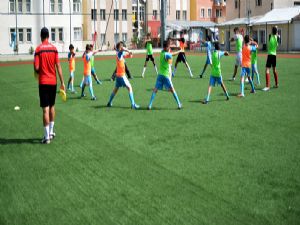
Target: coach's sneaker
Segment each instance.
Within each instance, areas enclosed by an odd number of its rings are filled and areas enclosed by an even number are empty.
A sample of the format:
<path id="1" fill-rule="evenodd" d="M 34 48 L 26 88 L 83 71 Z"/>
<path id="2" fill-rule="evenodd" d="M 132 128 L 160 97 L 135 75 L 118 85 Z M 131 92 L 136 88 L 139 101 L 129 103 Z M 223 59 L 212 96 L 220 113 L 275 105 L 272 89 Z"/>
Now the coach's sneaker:
<path id="1" fill-rule="evenodd" d="M 56 136 L 56 134 L 54 132 L 50 134 L 50 140 L 53 140 Z"/>
<path id="2" fill-rule="evenodd" d="M 134 104 L 130 107 L 133 109 L 139 109 L 141 107 L 139 105 L 135 104 Z"/>
<path id="3" fill-rule="evenodd" d="M 50 139 L 48 139 L 44 137 L 43 138 L 41 142 L 41 144 L 50 144 Z"/>
<path id="4" fill-rule="evenodd" d="M 270 87 L 266 87 L 262 89 L 262 91 L 266 91 L 265 92 L 270 90 Z"/>
<path id="5" fill-rule="evenodd" d="M 97 100 L 96 99 L 96 96 L 94 96 L 90 99 L 93 101 Z"/>

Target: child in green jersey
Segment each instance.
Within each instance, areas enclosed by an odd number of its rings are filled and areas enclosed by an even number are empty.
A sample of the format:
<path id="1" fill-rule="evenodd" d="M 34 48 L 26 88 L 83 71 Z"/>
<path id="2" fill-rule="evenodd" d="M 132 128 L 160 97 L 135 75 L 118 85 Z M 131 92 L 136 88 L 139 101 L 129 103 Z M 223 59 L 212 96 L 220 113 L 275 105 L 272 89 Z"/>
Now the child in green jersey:
<path id="1" fill-rule="evenodd" d="M 251 59 L 252 75 L 252 80 L 254 83 L 254 75 L 256 75 L 257 86 L 258 85 L 260 85 L 260 77 L 257 66 L 257 57 L 258 49 L 258 45 L 256 45 L 256 51 L 252 52 L 251 55 Z M 252 44 L 254 47 L 256 42 L 256 44 L 258 43 L 256 39 L 255 38 L 253 43 Z"/>
<path id="2" fill-rule="evenodd" d="M 240 68 L 242 61 L 242 54 L 243 40 L 243 36 L 241 35 L 238 27 L 235 27 L 234 30 L 234 34 L 235 34 L 233 38 L 231 38 L 231 42 L 235 41 L 236 45 L 236 59 L 235 64 L 234 71 L 232 79 L 234 82 L 237 72 L 239 66 Z"/>
<path id="3" fill-rule="evenodd" d="M 143 78 L 144 76 L 144 72 L 145 74 L 147 64 L 149 60 L 151 60 L 155 69 L 157 75 L 158 73 L 157 69 L 153 55 L 152 42 L 151 37 L 151 35 L 152 34 L 148 33 L 144 42 L 145 42 L 145 46 L 147 50 L 147 53 L 145 61 L 143 70 L 142 75 Z"/>
<path id="4" fill-rule="evenodd" d="M 160 67 L 158 75 L 156 82 L 156 84 L 153 90 L 148 108 L 149 111 L 152 107 L 152 104 L 154 100 L 156 94 L 158 90 L 162 90 L 163 88 L 164 87 L 172 93 L 178 105 L 178 109 L 181 109 L 182 107 L 178 97 L 171 80 L 172 68 L 171 69 L 172 61 L 172 56 L 177 55 L 182 51 L 178 51 L 173 53 L 169 53 L 170 49 L 170 45 L 169 41 L 164 41 L 163 44 L 163 49 L 160 54 Z"/>
<path id="5" fill-rule="evenodd" d="M 268 54 L 266 66 L 266 87 L 261 90 L 265 91 L 269 91 L 270 89 L 270 69 L 272 66 L 275 82 L 275 86 L 273 87 L 277 88 L 279 87 L 278 80 L 278 74 L 276 68 L 276 57 L 278 44 L 279 38 L 277 25 L 272 28 L 272 33 L 269 37 L 268 48 Z"/>
<path id="6" fill-rule="evenodd" d="M 209 101 L 212 87 L 215 86 L 216 83 L 221 85 L 222 88 L 226 96 L 226 99 L 229 100 L 229 95 L 223 82 L 221 69 L 221 65 L 220 60 L 223 55 L 227 56 L 230 54 L 227 52 L 220 51 L 219 43 L 217 42 L 214 43 L 215 49 L 212 53 L 212 69 L 209 83 L 208 92 L 207 96 L 203 102 L 203 104 L 207 104 Z"/>

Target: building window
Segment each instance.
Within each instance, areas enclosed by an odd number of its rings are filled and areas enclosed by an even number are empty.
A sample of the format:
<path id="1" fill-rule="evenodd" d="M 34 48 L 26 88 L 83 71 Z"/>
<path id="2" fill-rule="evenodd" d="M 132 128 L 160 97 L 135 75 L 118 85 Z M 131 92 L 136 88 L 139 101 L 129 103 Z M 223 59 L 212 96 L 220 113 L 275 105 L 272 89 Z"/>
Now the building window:
<path id="1" fill-rule="evenodd" d="M 59 28 L 58 30 L 59 36 L 59 41 L 63 41 L 63 28 Z"/>
<path id="2" fill-rule="evenodd" d="M 26 40 L 27 42 L 31 42 L 32 40 L 32 33 L 31 28 L 27 28 L 29 29 L 26 29 Z"/>
<path id="3" fill-rule="evenodd" d="M 26 12 L 29 13 L 31 12 L 31 0 L 26 0 Z"/>
<path id="4" fill-rule="evenodd" d="M 178 10 L 176 10 L 176 20 L 180 20 L 180 11 Z"/>
<path id="5" fill-rule="evenodd" d="M 118 43 L 119 41 L 119 34 L 117 33 L 114 34 L 114 39 L 115 43 Z"/>
<path id="6" fill-rule="evenodd" d="M 122 33 L 122 40 L 125 44 L 127 41 L 127 33 Z"/>
<path id="7" fill-rule="evenodd" d="M 235 0 L 235 9 L 238 9 L 238 0 Z"/>
<path id="8" fill-rule="evenodd" d="M 256 6 L 262 6 L 262 0 L 256 0 Z"/>
<path id="9" fill-rule="evenodd" d="M 119 20 L 119 10 L 118 9 L 114 9 L 114 20 L 117 21 Z"/>
<path id="10" fill-rule="evenodd" d="M 140 6 L 140 21 L 144 21 L 145 15 L 145 10 L 144 6 Z"/>
<path id="11" fill-rule="evenodd" d="M 187 20 L 187 11 L 185 10 L 183 10 L 182 14 L 183 20 Z"/>
<path id="12" fill-rule="evenodd" d="M 81 1 L 79 0 L 73 0 L 73 12 L 78 13 L 82 12 L 81 11 Z"/>
<path id="13" fill-rule="evenodd" d="M 9 3 L 9 9 L 10 13 L 15 13 L 15 4 L 14 0 L 10 0 Z"/>
<path id="14" fill-rule="evenodd" d="M 266 35 L 265 30 L 260 30 L 259 33 L 259 43 L 261 44 L 265 44 L 266 42 L 266 37 L 265 33 Z"/>
<path id="15" fill-rule="evenodd" d="M 212 9 L 208 9 L 207 13 L 208 17 L 208 18 L 212 18 Z"/>
<path id="16" fill-rule="evenodd" d="M 15 30 L 16 32 L 15 28 L 11 28 L 10 31 L 10 41 L 11 43 L 14 39 L 15 41 Z"/>
<path id="17" fill-rule="evenodd" d="M 273 3 L 271 3 L 271 10 L 273 10 Z"/>
<path id="18" fill-rule="evenodd" d="M 106 35 L 104 34 L 100 34 L 100 39 L 101 45 L 105 44 L 106 40 Z"/>
<path id="19" fill-rule="evenodd" d="M 23 12 L 22 7 L 22 0 L 18 0 L 18 13 L 22 13 Z"/>
<path id="20" fill-rule="evenodd" d="M 127 21 L 127 11 L 128 10 L 124 9 L 122 11 L 122 19 L 123 21 Z"/>
<path id="21" fill-rule="evenodd" d="M 100 20 L 105 21 L 106 19 L 105 13 L 105 9 L 100 9 Z"/>
<path id="22" fill-rule="evenodd" d="M 278 44 L 281 45 L 282 43 L 282 30 L 280 29 L 278 29 L 278 33 L 279 37 L 278 40 Z"/>
<path id="23" fill-rule="evenodd" d="M 97 19 L 97 9 L 91 9 L 91 20 L 92 20 L 96 21 Z"/>
<path id="24" fill-rule="evenodd" d="M 54 0 L 50 0 L 50 13 L 54 13 L 55 11 L 55 1 Z"/>
<path id="25" fill-rule="evenodd" d="M 23 42 L 24 40 L 24 38 L 23 29 L 18 29 L 19 38 L 19 42 Z"/>
<path id="26" fill-rule="evenodd" d="M 82 39 L 82 31 L 81 27 L 74 27 L 74 40 L 77 41 L 81 41 Z"/>
<path id="27" fill-rule="evenodd" d="M 132 8 L 132 13 L 133 17 L 132 15 L 133 18 L 132 19 L 134 23 L 137 19 L 137 8 L 138 7 L 134 6 Z"/>
<path id="28" fill-rule="evenodd" d="M 294 4 L 294 6 L 300 6 L 300 1 L 295 1 Z M 273 4 L 273 3 L 272 2 L 272 4 Z"/>
<path id="29" fill-rule="evenodd" d="M 205 18 L 205 9 L 203 7 L 200 11 L 200 16 L 201 18 Z"/>
<path id="30" fill-rule="evenodd" d="M 216 9 L 216 18 L 218 18 L 222 17 L 222 10 L 220 9 Z"/>
<path id="31" fill-rule="evenodd" d="M 63 5 L 62 0 L 58 0 L 58 13 L 62 13 L 63 11 Z"/>
<path id="32" fill-rule="evenodd" d="M 51 28 L 51 38 L 52 42 L 55 42 L 56 40 L 56 33 L 55 28 Z"/>

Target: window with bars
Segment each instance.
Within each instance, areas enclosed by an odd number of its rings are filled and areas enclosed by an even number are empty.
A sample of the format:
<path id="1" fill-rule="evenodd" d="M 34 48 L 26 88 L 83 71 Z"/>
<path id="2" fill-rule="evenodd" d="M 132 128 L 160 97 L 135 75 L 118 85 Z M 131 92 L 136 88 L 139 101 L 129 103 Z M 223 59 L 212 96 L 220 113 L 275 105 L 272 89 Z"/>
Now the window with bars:
<path id="1" fill-rule="evenodd" d="M 124 9 L 122 11 L 122 19 L 123 21 L 127 21 L 127 11 L 128 10 Z"/>
<path id="2" fill-rule="evenodd" d="M 262 0 L 256 0 L 256 6 L 262 6 Z"/>
<path id="3" fill-rule="evenodd" d="M 18 0 L 18 13 L 22 13 L 23 12 L 22 1 L 23 0 Z"/>
<path id="4" fill-rule="evenodd" d="M 220 9 L 216 9 L 216 17 L 218 18 L 222 17 L 222 10 Z"/>
<path id="5" fill-rule="evenodd" d="M 73 0 L 73 12 L 76 13 L 80 13 L 81 11 L 81 0 Z"/>
<path id="6" fill-rule="evenodd" d="M 96 21 L 97 21 L 97 9 L 91 9 L 91 20 Z"/>
<path id="7" fill-rule="evenodd" d="M 105 9 L 100 9 L 100 20 L 105 21 L 106 20 Z"/>
<path id="8" fill-rule="evenodd" d="M 62 13 L 63 11 L 63 4 L 62 0 L 58 0 L 58 13 Z"/>
<path id="9" fill-rule="evenodd" d="M 55 1 L 54 0 L 50 0 L 50 13 L 55 13 Z"/>
<path id="10" fill-rule="evenodd" d="M 31 0 L 26 0 L 26 13 L 30 13 L 31 11 Z"/>
<path id="11" fill-rule="evenodd" d="M 187 11 L 185 10 L 183 10 L 182 15 L 183 19 L 182 17 L 183 20 L 187 20 Z"/>
<path id="12" fill-rule="evenodd" d="M 59 36 L 58 34 L 59 39 L 57 40 L 62 41 L 63 41 L 63 28 L 58 28 L 58 32 Z"/>
<path id="13" fill-rule="evenodd" d="M 11 13 L 15 13 L 15 1 L 14 0 L 10 0 L 9 3 L 9 12 Z"/>
<path id="14" fill-rule="evenodd" d="M 200 17 L 203 18 L 205 17 L 205 9 L 203 7 L 200 11 Z"/>
<path id="15" fill-rule="evenodd" d="M 114 20 L 117 21 L 119 20 L 119 10 L 118 9 L 114 9 Z"/>
<path id="16" fill-rule="evenodd" d="M 82 31 L 81 27 L 74 27 L 74 40 L 77 41 L 81 41 L 82 39 Z"/>
<path id="17" fill-rule="evenodd" d="M 180 10 L 176 10 L 176 20 L 180 20 Z"/>
<path id="18" fill-rule="evenodd" d="M 208 13 L 207 11 L 208 15 L 208 18 L 212 18 L 212 9 L 208 9 Z"/>
<path id="19" fill-rule="evenodd" d="M 32 42 L 32 32 L 31 28 L 27 28 L 26 31 L 26 41 L 28 42 Z"/>
<path id="20" fill-rule="evenodd" d="M 157 20 L 157 10 L 153 10 L 153 20 Z"/>
<path id="21" fill-rule="evenodd" d="M 51 28 L 51 41 L 54 42 L 56 41 L 56 32 L 55 28 Z"/>
<path id="22" fill-rule="evenodd" d="M 22 28 L 21 28 L 19 29 L 18 30 L 18 38 L 19 42 L 24 42 L 24 33 Z"/>

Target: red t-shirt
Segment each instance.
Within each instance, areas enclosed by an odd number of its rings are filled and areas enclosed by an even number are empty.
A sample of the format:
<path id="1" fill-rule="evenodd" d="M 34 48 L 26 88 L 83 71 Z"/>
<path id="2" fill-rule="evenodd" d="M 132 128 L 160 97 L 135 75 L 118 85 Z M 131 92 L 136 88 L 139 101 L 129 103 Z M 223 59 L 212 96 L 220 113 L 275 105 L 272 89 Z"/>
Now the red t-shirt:
<path id="1" fill-rule="evenodd" d="M 47 41 L 45 41 L 37 47 L 35 52 L 34 59 L 34 63 L 35 67 L 39 67 L 39 84 L 54 85 L 56 85 L 57 81 L 56 80 L 56 63 L 59 63 L 58 52 L 55 46 L 51 44 Z"/>

